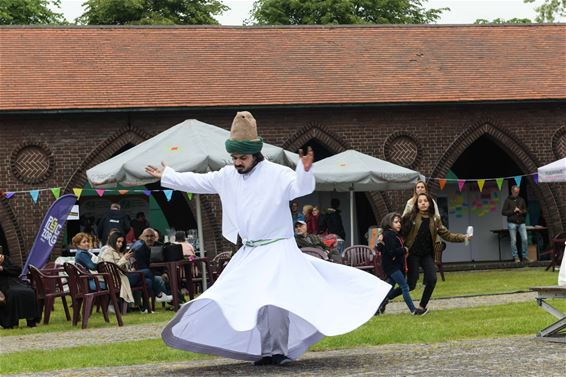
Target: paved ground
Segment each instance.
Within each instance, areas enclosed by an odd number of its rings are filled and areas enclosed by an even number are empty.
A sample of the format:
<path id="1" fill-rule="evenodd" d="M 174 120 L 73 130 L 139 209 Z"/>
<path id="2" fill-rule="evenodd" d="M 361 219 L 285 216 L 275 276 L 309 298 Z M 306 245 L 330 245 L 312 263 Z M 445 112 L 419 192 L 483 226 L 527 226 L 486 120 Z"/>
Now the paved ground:
<path id="1" fill-rule="evenodd" d="M 566 344 L 552 343 L 536 339 L 532 336 L 437 343 L 429 345 L 388 345 L 338 351 L 318 352 L 308 352 L 299 360 L 285 367 L 254 367 L 249 363 L 220 358 L 186 362 L 72 370 L 35 374 L 35 376 L 79 376 L 83 377 L 130 376 L 304 376 L 451 376 L 458 377 L 483 376 L 566 376 Z M 119 338 L 125 341 L 159 337 L 163 323 L 112 328 L 65 332 L 64 336 L 56 337 L 51 334 L 38 334 L 22 336 L 2 337 L 2 343 L 15 345 L 15 350 L 48 349 L 86 344 L 107 343 Z M 512 302 L 534 301 L 534 293 L 518 293 L 512 294 L 433 300 L 429 305 L 431 310 L 442 310 L 452 308 L 491 305 Z M 403 302 L 390 304 L 386 312 L 392 314 L 407 310 Z M 0 347 L 0 353 L 6 353 L 5 347 Z"/>

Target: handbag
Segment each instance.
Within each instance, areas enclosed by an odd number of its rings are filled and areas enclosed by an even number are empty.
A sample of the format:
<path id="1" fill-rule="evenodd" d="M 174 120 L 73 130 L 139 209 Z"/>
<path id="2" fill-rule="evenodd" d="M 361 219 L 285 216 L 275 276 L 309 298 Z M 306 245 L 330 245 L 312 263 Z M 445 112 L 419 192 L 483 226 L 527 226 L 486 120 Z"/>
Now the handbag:
<path id="1" fill-rule="evenodd" d="M 446 242 L 442 241 L 438 242 L 435 242 L 434 245 L 434 257 L 435 263 L 442 263 L 442 254 L 443 252 L 446 248 Z"/>
<path id="2" fill-rule="evenodd" d="M 152 246 L 150 250 L 150 262 L 162 262 L 164 261 L 164 257 L 163 246 Z"/>
<path id="3" fill-rule="evenodd" d="M 183 258 L 182 245 L 180 244 L 170 243 L 163 245 L 163 261 L 168 262 L 175 261 L 179 261 L 185 259 Z"/>

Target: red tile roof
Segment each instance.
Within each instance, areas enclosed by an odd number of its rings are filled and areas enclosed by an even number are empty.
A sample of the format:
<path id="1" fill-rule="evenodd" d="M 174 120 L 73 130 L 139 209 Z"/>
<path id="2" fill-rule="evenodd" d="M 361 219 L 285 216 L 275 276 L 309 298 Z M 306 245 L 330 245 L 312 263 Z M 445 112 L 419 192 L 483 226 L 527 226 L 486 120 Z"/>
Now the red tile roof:
<path id="1" fill-rule="evenodd" d="M 566 24 L 554 25 L 456 26 L 270 27 L 260 28 L 220 27 L 0 27 L 0 111 L 33 110 L 232 106 L 338 104 L 415 103 L 471 101 L 566 100 Z"/>

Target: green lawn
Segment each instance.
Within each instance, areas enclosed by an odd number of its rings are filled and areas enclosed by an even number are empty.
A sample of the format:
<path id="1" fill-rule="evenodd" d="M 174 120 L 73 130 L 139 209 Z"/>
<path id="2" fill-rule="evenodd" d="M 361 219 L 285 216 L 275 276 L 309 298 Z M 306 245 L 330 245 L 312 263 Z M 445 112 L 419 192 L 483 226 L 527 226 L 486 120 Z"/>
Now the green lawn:
<path id="1" fill-rule="evenodd" d="M 312 347 L 311 351 L 320 351 L 403 343 L 431 343 L 455 340 L 503 337 L 522 335 L 534 335 L 541 329 L 553 322 L 554 318 L 536 306 L 534 302 L 461 309 L 434 311 L 423 317 L 417 317 L 406 314 L 388 315 L 375 317 L 357 330 L 344 335 L 326 338 Z M 168 347 L 159 339 L 129 342 L 38 351 L 23 351 L 0 356 L 0 370 L 2 374 L 34 372 L 75 368 L 114 366 L 190 360 L 209 358 L 210 356 L 196 354 L 175 350 Z M 554 302 L 556 307 L 566 310 L 566 302 Z"/>
<path id="2" fill-rule="evenodd" d="M 318 351 L 399 343 L 431 343 L 455 340 L 526 335 L 534 335 L 540 330 L 554 321 L 554 317 L 539 308 L 534 301 L 530 302 L 491 306 L 433 311 L 424 317 L 414 317 L 407 313 L 375 317 L 359 329 L 341 336 L 326 338 L 312 347 L 312 351 Z M 200 359 L 210 357 L 175 350 L 165 346 L 160 339 L 148 340 L 38 351 L 23 351 L 0 356 L 0 374 L 21 373 L 76 368 L 140 364 L 146 363 Z M 531 286 L 544 285 L 557 285 L 557 273 L 545 272 L 543 268 L 521 268 L 517 269 L 446 273 L 446 283 L 439 280 L 432 298 L 525 291 Z M 48 326 L 40 325 L 34 329 L 23 328 L 0 331 L 0 336 L 53 332 L 53 337 L 58 332 L 71 330 L 80 331 L 80 327 L 73 327 L 65 319 L 60 303 Z M 130 314 L 124 317 L 125 326 L 143 323 L 164 323 L 175 314 L 159 307 L 158 311 L 152 315 Z M 116 326 L 115 318 L 107 325 L 99 313 L 94 313 L 89 322 L 89 328 L 110 327 Z M 566 300 L 556 300 L 553 305 L 566 312 Z M 420 288 L 411 294 L 415 299 L 421 296 Z"/>

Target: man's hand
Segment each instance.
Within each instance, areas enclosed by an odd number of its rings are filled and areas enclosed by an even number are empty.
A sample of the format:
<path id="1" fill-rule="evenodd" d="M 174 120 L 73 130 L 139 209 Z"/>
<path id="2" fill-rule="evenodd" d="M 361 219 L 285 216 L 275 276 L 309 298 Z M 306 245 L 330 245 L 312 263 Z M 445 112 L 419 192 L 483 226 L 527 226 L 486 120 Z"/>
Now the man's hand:
<path id="1" fill-rule="evenodd" d="M 161 179 L 163 174 L 163 171 L 166 166 L 164 162 L 161 162 L 162 169 L 152 166 L 153 165 L 149 165 L 145 167 L 145 171 L 153 177 Z"/>
<path id="2" fill-rule="evenodd" d="M 306 156 L 303 154 L 303 150 L 301 148 L 299 151 L 299 156 L 301 161 L 302 161 L 304 168 L 304 170 L 308 172 L 312 166 L 312 165 L 314 158 L 314 153 L 311 147 L 309 145 Z"/>

